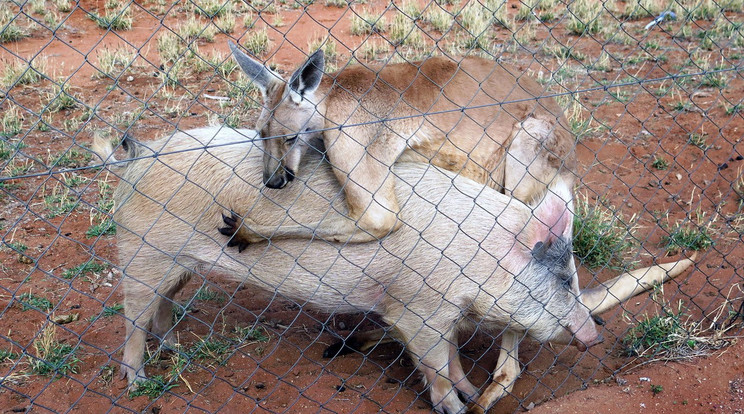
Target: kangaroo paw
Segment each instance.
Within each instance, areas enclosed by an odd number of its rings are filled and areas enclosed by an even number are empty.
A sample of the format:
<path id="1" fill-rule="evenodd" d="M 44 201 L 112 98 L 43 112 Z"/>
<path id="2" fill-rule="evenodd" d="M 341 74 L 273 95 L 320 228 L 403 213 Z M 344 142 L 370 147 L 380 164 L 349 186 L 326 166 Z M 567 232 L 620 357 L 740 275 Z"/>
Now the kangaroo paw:
<path id="1" fill-rule="evenodd" d="M 241 219 L 235 212 L 231 211 L 231 216 L 226 216 L 223 212 L 222 217 L 225 227 L 218 227 L 218 231 L 223 235 L 230 237 L 230 239 L 227 244 L 227 247 L 238 247 L 238 251 L 241 252 L 248 247 L 249 243 L 241 238 L 238 233 L 239 233 Z"/>

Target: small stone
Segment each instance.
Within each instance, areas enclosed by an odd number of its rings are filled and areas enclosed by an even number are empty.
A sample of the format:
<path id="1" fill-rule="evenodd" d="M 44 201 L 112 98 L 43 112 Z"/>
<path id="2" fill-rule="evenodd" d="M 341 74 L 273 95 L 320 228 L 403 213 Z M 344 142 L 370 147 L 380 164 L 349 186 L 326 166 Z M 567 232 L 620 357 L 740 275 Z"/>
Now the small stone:
<path id="1" fill-rule="evenodd" d="M 338 328 L 341 330 L 346 330 L 346 324 L 342 321 L 341 320 L 338 324 Z"/>
<path id="2" fill-rule="evenodd" d="M 134 81 L 134 77 L 130 75 L 131 76 L 129 76 L 125 79 L 129 82 L 133 82 Z"/>
<path id="3" fill-rule="evenodd" d="M 53 322 L 60 325 L 65 324 L 67 324 L 78 320 L 79 318 L 79 314 L 77 313 L 71 313 L 73 314 L 63 315 L 58 315 L 51 318 L 52 322 Z"/>
<path id="4" fill-rule="evenodd" d="M 263 389 L 265 388 L 265 384 L 261 383 L 256 383 L 255 386 L 256 389 Z"/>

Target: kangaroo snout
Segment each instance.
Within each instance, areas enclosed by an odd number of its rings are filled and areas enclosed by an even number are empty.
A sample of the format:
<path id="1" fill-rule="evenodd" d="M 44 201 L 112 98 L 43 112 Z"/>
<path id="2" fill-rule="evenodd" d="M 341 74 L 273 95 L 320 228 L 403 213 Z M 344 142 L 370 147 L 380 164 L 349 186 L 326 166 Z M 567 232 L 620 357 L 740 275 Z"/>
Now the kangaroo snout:
<path id="1" fill-rule="evenodd" d="M 295 176 L 294 172 L 289 168 L 284 167 L 280 167 L 278 170 L 270 174 L 264 173 L 263 180 L 266 187 L 274 189 L 281 189 L 285 187 L 288 183 L 294 180 Z"/>
<path id="2" fill-rule="evenodd" d="M 264 183 L 266 187 L 274 189 L 281 189 L 285 187 L 288 182 L 287 178 L 282 174 L 273 174 L 268 176 L 264 175 Z"/>

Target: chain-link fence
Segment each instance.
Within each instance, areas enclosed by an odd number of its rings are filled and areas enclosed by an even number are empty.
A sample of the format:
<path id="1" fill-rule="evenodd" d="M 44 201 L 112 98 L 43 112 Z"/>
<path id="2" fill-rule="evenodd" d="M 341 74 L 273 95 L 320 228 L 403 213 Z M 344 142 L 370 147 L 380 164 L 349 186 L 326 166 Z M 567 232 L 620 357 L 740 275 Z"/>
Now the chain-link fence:
<path id="1" fill-rule="evenodd" d="M 47 0 L 0 0 L 0 207 L 0 258 L 0 406 L 16 411 L 143 412 L 316 412 L 458 410 L 466 406 L 506 413 L 527 408 L 655 361 L 701 356 L 725 347 L 739 334 L 743 306 L 741 282 L 744 180 L 742 174 L 744 2 L 736 0 L 616 1 L 381 1 L 147 0 L 139 2 Z M 578 281 L 566 252 L 575 252 Z M 228 40 L 239 45 L 234 59 Z"/>

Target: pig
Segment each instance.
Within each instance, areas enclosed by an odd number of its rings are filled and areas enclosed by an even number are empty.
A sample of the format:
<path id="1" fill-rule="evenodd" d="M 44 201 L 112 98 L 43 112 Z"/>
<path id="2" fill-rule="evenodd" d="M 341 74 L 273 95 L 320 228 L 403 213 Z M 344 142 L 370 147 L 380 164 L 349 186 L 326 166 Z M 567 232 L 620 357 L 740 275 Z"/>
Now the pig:
<path id="1" fill-rule="evenodd" d="M 321 150 L 309 152 L 306 166 L 294 177 L 301 184 L 274 191 L 262 185 L 263 154 L 255 130 L 208 127 L 174 134 L 144 145 L 125 138 L 130 162 L 115 161 L 112 144 L 97 136 L 93 149 L 121 179 L 114 195 L 119 265 L 123 273 L 124 311 L 128 323 L 121 370 L 132 385 L 144 378 L 143 355 L 148 331 L 167 344 L 173 342 L 171 301 L 189 279 L 214 274 L 326 311 L 343 313 L 376 312 L 395 332 L 395 338 L 400 338 L 429 385 L 429 394 L 435 411 L 453 413 L 466 410 L 456 391 L 477 397 L 477 390 L 465 377 L 457 353 L 457 333 L 467 321 L 477 320 L 483 328 L 508 329 L 544 342 L 572 343 L 584 350 L 602 340 L 588 308 L 581 301 L 572 249 L 572 188 L 557 176 L 544 195 L 530 206 L 469 179 L 428 164 L 399 162 L 394 166 L 396 198 L 401 201 L 400 229 L 377 243 L 343 243 L 319 239 L 286 239 L 247 245 L 241 253 L 226 248 L 227 241 L 218 230 L 224 223 L 226 210 L 267 228 L 348 214 L 344 194 Z"/>

